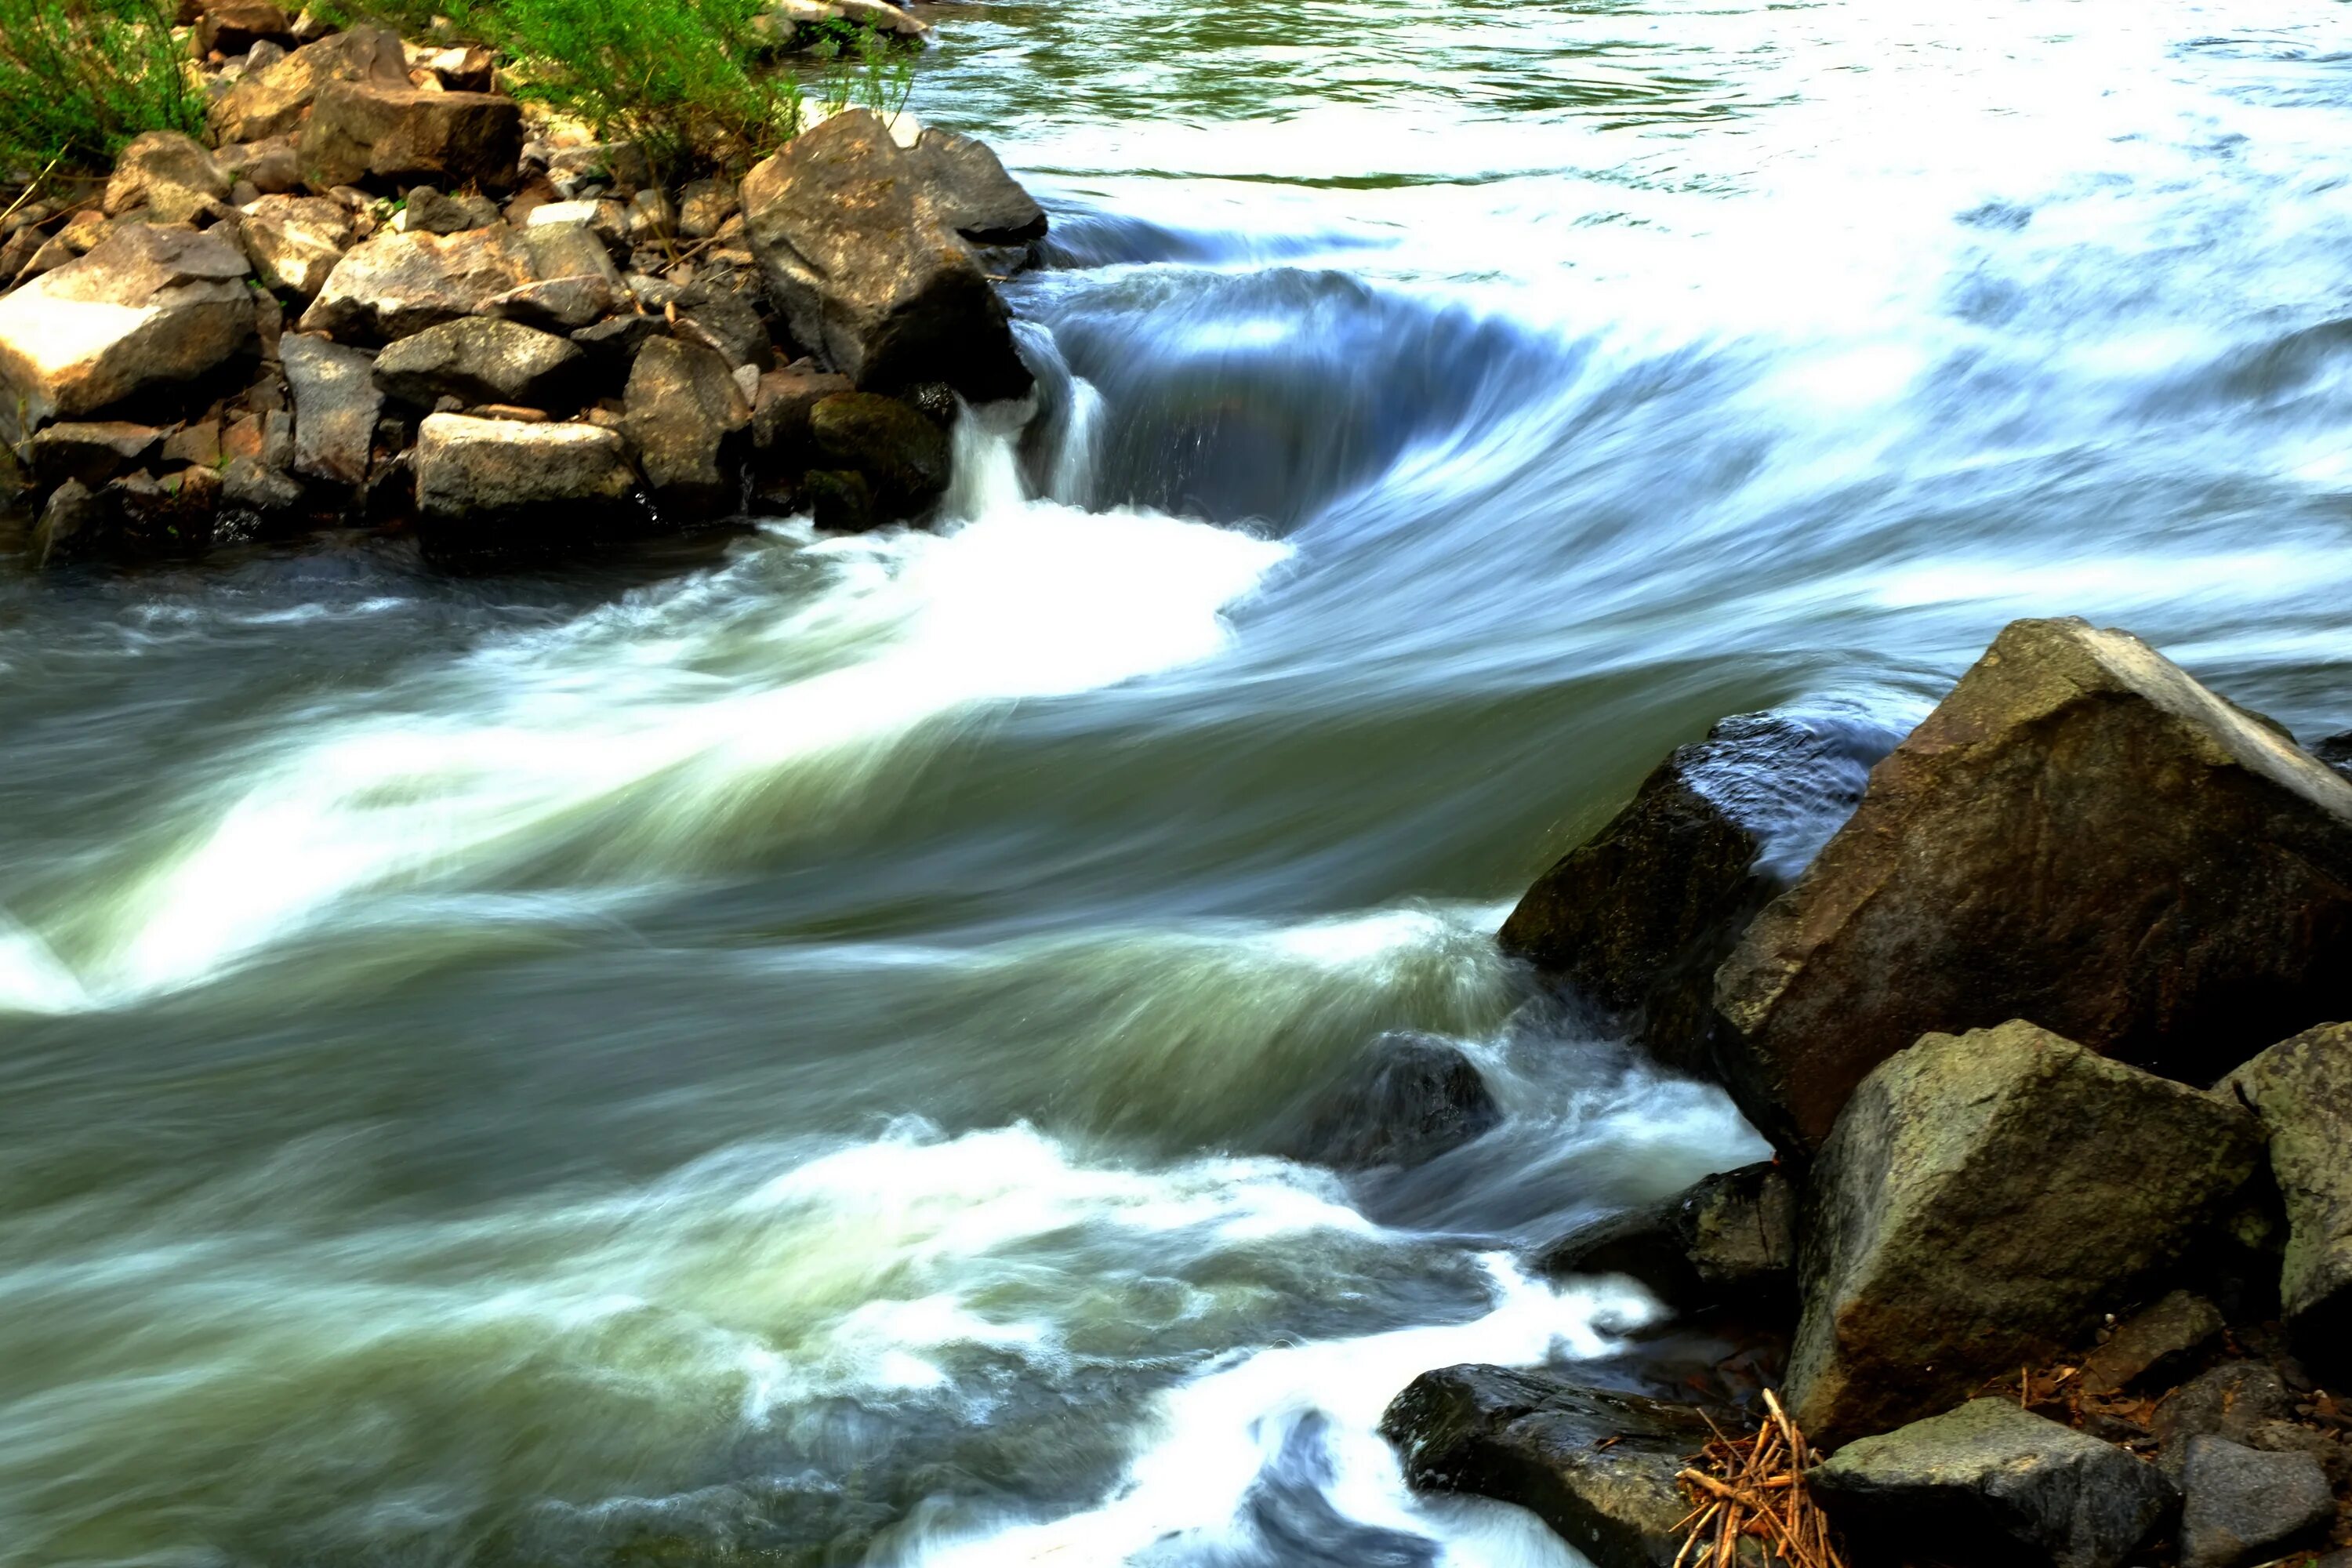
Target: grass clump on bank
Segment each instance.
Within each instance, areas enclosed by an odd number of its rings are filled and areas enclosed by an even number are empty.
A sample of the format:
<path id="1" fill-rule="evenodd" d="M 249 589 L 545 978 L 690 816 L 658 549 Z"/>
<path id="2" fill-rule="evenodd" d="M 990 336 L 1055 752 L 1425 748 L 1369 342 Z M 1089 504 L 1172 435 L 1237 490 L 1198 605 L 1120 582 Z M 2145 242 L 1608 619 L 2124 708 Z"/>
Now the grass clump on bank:
<path id="1" fill-rule="evenodd" d="M 187 75 L 183 48 L 172 34 L 173 16 L 153 0 L 0 0 L 0 185 L 29 181 L 52 168 L 101 168 L 130 139 L 152 130 L 201 132 L 205 120 L 205 100 Z"/>

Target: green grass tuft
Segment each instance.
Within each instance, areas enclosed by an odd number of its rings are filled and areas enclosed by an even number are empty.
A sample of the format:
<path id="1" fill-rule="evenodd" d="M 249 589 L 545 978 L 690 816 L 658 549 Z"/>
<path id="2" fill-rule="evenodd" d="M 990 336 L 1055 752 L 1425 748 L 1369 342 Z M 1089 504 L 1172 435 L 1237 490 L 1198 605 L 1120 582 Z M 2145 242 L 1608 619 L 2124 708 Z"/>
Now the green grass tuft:
<path id="1" fill-rule="evenodd" d="M 172 37 L 172 16 L 155 0 L 0 0 L 0 184 L 22 183 L 49 168 L 103 169 L 125 142 L 147 131 L 167 129 L 200 133 L 205 118 L 202 93 L 188 77 L 183 47 Z"/>

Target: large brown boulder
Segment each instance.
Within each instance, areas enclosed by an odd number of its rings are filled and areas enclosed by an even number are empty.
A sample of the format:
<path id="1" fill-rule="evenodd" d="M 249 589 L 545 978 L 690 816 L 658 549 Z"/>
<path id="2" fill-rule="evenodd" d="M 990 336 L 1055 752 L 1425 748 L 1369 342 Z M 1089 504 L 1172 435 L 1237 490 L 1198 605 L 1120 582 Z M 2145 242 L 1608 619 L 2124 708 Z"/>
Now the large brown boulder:
<path id="1" fill-rule="evenodd" d="M 429 182 L 447 185 L 511 184 L 522 137 L 520 103 L 498 94 L 428 90 L 369 82 L 332 81 L 321 86 L 301 137 L 300 153 L 307 176 L 316 188 L 352 184 L 369 178 L 397 184 Z"/>
<path id="2" fill-rule="evenodd" d="M 2087 1335 L 2103 1310 L 2184 1255 L 2245 1184 L 2259 1162 L 2260 1128 L 2235 1102 L 2109 1059 L 2025 1022 L 1959 1036 L 1930 1035 L 1878 1067 L 1853 1095 L 1811 1170 L 1798 1255 L 1802 1308 L 1785 1384 L 1798 1425 L 1827 1447 L 1931 1415 L 2005 1371 L 2039 1363 Z"/>
<path id="3" fill-rule="evenodd" d="M 324 84 L 332 81 L 368 82 L 399 89 L 409 86 L 404 50 L 397 34 L 383 27 L 357 26 L 310 44 L 238 81 L 210 110 L 215 140 L 224 146 L 287 135 L 299 128 Z"/>
<path id="4" fill-rule="evenodd" d="M 103 209 L 110 217 L 143 208 L 157 221 L 167 224 L 187 223 L 208 212 L 223 211 L 232 185 L 231 177 L 211 153 L 193 139 L 178 132 L 156 131 L 137 136 L 121 150 L 104 192 Z"/>
<path id="5" fill-rule="evenodd" d="M 828 119 L 753 169 L 741 188 L 743 216 L 770 295 L 799 342 L 818 352 L 863 389 L 886 392 L 941 380 L 977 402 L 1024 395 L 1034 381 L 1015 349 L 1007 310 L 962 239 L 929 202 L 924 170 L 872 113 L 857 110 Z"/>
<path id="6" fill-rule="evenodd" d="M 1609 1013 L 1658 1059 L 1682 1071 L 1714 1077 L 1715 973 L 1750 921 L 1859 801 L 1870 767 L 1895 739 L 1861 713 L 1746 713 L 1721 720 L 1702 741 L 1679 748 L 1652 773 L 1614 818 L 1549 869 L 1528 891 L 1496 934 L 1500 948 Z"/>
<path id="7" fill-rule="evenodd" d="M 2267 1136 L 2270 1164 L 2290 1224 L 2280 1283 L 2281 1308 L 2309 1354 L 2337 1369 L 2352 1363 L 2347 1335 L 2352 1329 L 2352 1025 L 2339 1023 L 2315 1027 L 2266 1050 L 2231 1074 L 2221 1088 L 2253 1110 Z"/>
<path id="8" fill-rule="evenodd" d="M 530 248 L 513 231 L 502 226 L 447 235 L 382 231 L 345 254 L 300 320 L 301 329 L 353 342 L 379 344 L 474 314 L 493 299 L 538 279 Z"/>
<path id="9" fill-rule="evenodd" d="M 2208 1084 L 2267 1044 L 2316 1022 L 2352 1015 L 2352 784 L 2302 752 L 2282 730 L 2218 697 L 2135 637 L 2072 619 L 2014 622 L 1922 725 L 1874 770 L 1863 802 L 1801 880 L 1757 918 L 1717 976 L 1725 1082 L 1751 1121 L 1787 1150 L 1818 1146 L 1856 1082 L 1917 1036 L 2027 1018 L 2091 1048 L 2166 1075 Z"/>
<path id="10" fill-rule="evenodd" d="M 751 423 L 751 405 L 722 356 L 714 350 L 668 338 L 653 338 L 638 351 L 625 387 L 624 427 L 637 449 L 644 474 L 665 517 L 673 521 L 700 519 L 732 510 L 740 500 L 740 473 L 730 457 Z"/>
<path id="11" fill-rule="evenodd" d="M 151 385 L 193 380 L 217 367 L 254 342 L 256 317 L 246 257 L 221 234 L 128 224 L 90 250 L 0 300 L 0 437 L 19 441 L 50 419 L 92 413 Z"/>

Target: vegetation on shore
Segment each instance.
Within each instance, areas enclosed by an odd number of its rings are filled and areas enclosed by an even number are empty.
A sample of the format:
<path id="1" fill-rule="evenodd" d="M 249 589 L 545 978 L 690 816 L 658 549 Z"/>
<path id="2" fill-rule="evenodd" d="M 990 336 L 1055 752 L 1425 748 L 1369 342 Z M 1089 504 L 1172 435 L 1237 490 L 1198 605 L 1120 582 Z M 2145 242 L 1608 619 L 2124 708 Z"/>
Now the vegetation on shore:
<path id="1" fill-rule="evenodd" d="M 173 17 L 157 0 L 0 0 L 0 186 L 19 184 L 51 167 L 102 167 L 131 137 L 154 129 L 200 132 L 205 117 L 204 98 L 183 68 L 184 50 L 172 34 Z"/>

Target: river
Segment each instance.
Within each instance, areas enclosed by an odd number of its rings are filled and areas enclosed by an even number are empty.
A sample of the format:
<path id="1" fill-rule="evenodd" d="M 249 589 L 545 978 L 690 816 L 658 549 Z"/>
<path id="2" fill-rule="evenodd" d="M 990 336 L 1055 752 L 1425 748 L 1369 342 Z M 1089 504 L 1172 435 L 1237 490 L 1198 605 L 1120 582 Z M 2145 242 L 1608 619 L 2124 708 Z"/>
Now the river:
<path id="1" fill-rule="evenodd" d="M 0 578 L 0 1562 L 47 1564 L 982 1564 L 1563 1568 L 1573 1555 L 1514 1510 L 1412 1497 L 1373 1425 L 1413 1372 L 1462 1360 L 1571 1363 L 1625 1384 L 1675 1372 L 1651 1305 L 1621 1283 L 1528 1279 L 1514 1249 L 1763 1151 L 1717 1093 L 1663 1077 L 1572 1017 L 1536 1009 L 1486 938 L 1526 882 L 1720 714 L 1780 705 L 1891 740 L 2013 616 L 2067 612 L 2128 627 L 2307 737 L 2352 725 L 2352 25 L 2324 0 L 1553 4 L 1538 0 L 997 0 L 943 8 L 917 109 L 990 139 L 1055 214 L 1050 267 L 1010 287 L 1045 390 L 1025 428 L 1002 409 L 966 421 L 944 528 L 823 541 L 790 520 L 528 577 L 444 577 L 398 542 L 343 537 L 132 572 Z M 1344 1179 L 1276 1156 L 1305 1096 L 1390 1027 L 1455 1038 L 1485 1065 L 1509 1115 L 1496 1133 L 1416 1173 Z"/>

